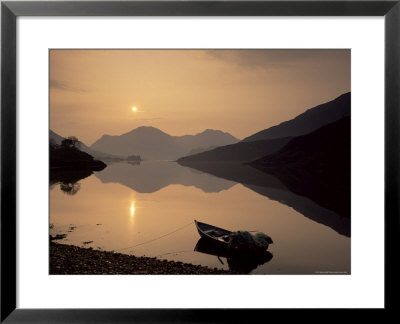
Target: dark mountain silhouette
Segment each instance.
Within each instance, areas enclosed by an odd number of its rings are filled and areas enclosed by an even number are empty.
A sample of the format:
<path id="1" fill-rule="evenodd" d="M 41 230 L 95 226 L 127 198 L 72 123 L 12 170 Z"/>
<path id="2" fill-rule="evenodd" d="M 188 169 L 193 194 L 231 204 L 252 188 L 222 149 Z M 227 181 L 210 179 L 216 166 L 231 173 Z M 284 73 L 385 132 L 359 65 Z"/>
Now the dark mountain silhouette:
<path id="1" fill-rule="evenodd" d="M 294 138 L 280 150 L 273 154 L 263 157 L 249 164 L 263 171 L 273 174 L 278 178 L 291 190 L 296 193 L 310 198 L 318 203 L 347 217 L 350 217 L 350 190 L 351 186 L 350 182 L 351 174 L 351 122 L 350 117 L 346 117 L 327 125 L 309 134 Z"/>
<path id="2" fill-rule="evenodd" d="M 350 115 L 350 102 L 351 97 L 350 93 L 346 93 L 332 101 L 310 109 L 293 119 L 257 133 L 246 138 L 242 141 L 232 145 L 220 146 L 214 149 L 182 157 L 177 161 L 194 162 L 248 162 L 276 152 L 289 142 L 293 137 L 309 133 L 325 125 Z"/>
<path id="3" fill-rule="evenodd" d="M 214 162 L 247 162 L 277 151 L 290 141 L 292 137 L 283 138 L 270 140 L 263 140 L 251 142 L 241 142 L 234 144 L 218 147 L 214 149 L 196 154 L 179 158 L 177 161 L 180 163 Z"/>
<path id="4" fill-rule="evenodd" d="M 351 92 L 342 95 L 332 101 L 319 105 L 304 112 L 293 119 L 261 131 L 242 140 L 245 142 L 249 142 L 259 140 L 270 139 L 303 135 L 311 132 L 325 125 L 338 120 L 346 116 L 350 116 L 351 110 Z"/>
<path id="5" fill-rule="evenodd" d="M 123 158 L 118 156 L 109 154 L 95 150 L 94 150 L 90 148 L 82 142 L 80 142 L 80 146 L 79 148 L 80 150 L 89 154 L 95 158 L 104 161 L 108 162 L 115 161 L 119 161 L 123 160 Z M 49 130 L 49 135 L 50 141 L 52 141 L 56 144 L 60 145 L 61 143 L 65 138 L 63 137 L 51 130 Z"/>
<path id="6" fill-rule="evenodd" d="M 140 164 L 134 165 L 126 163 L 117 163 L 110 165 L 103 171 L 95 174 L 103 183 L 119 183 L 132 189 L 140 193 L 151 193 L 173 184 L 180 184 L 186 186 L 193 186 L 207 193 L 216 192 L 229 189 L 237 183 L 229 181 L 187 168 L 183 168 L 174 162 L 160 161 L 145 161 Z"/>
<path id="7" fill-rule="evenodd" d="M 172 136 L 156 128 L 141 126 L 127 133 L 118 136 L 104 135 L 90 147 L 93 149 L 111 154 L 127 156 L 134 154 L 139 154 L 145 160 L 171 160 L 187 154 L 194 148 L 224 145 L 235 143 L 239 140 L 227 133 L 216 130 L 205 130 L 204 132 L 194 135 L 176 136 Z"/>
<path id="8" fill-rule="evenodd" d="M 350 177 L 351 132 L 351 122 L 350 117 L 345 117 L 340 120 L 325 126 L 309 134 L 297 137 L 293 139 L 281 149 L 275 153 L 256 160 L 250 163 L 252 165 L 260 169 L 273 168 L 285 170 L 290 169 L 294 169 L 308 172 L 322 178 L 343 178 L 344 175 L 346 179 Z M 338 184 L 343 183 L 337 180 Z"/>
<path id="9" fill-rule="evenodd" d="M 206 148 L 195 148 L 191 150 L 190 150 L 188 154 L 191 155 L 197 154 L 203 152 L 212 150 L 216 148 L 217 146 L 214 145 Z"/>
<path id="10" fill-rule="evenodd" d="M 279 179 L 273 174 L 268 173 L 255 168 L 249 165 L 245 165 L 237 163 L 191 163 L 184 166 L 208 173 L 221 178 L 237 182 L 254 191 L 273 200 L 277 201 L 294 209 L 306 217 L 318 223 L 328 226 L 340 234 L 346 236 L 350 236 L 350 219 L 331 209 L 331 205 L 323 202 L 317 202 L 311 198 L 294 192 L 290 189 Z M 333 196 L 330 198 L 335 201 L 336 197 Z M 314 195 L 319 193 L 314 192 Z"/>

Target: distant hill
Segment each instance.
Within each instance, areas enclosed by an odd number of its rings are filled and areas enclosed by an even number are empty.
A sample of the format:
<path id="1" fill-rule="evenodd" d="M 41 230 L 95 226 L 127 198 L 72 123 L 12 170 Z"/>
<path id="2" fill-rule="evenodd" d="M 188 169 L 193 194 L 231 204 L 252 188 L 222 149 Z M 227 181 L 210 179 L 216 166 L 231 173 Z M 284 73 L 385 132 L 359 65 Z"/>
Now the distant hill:
<path id="1" fill-rule="evenodd" d="M 80 150 L 89 154 L 95 158 L 104 161 L 120 161 L 124 159 L 121 157 L 91 149 L 91 148 L 86 145 L 82 142 L 80 142 Z M 49 137 L 50 141 L 54 141 L 54 143 L 60 145 L 61 143 L 65 138 L 56 133 L 50 129 L 49 132 Z"/>
<path id="2" fill-rule="evenodd" d="M 303 135 L 311 132 L 325 125 L 333 122 L 350 115 L 351 111 L 351 92 L 344 94 L 329 102 L 317 106 L 308 110 L 291 120 L 283 122 L 280 124 L 258 132 L 242 140 L 245 142 L 249 142 L 258 140 L 271 139 L 286 137 Z"/>
<path id="3" fill-rule="evenodd" d="M 175 136 L 176 141 L 182 146 L 184 150 L 184 154 L 188 154 L 193 149 L 205 148 L 214 146 L 214 147 L 236 143 L 240 140 L 230 134 L 219 130 L 206 129 L 206 130 L 202 132 L 195 135 Z"/>
<path id="4" fill-rule="evenodd" d="M 182 157 L 177 160 L 180 164 L 203 162 L 246 162 L 251 161 L 263 156 L 276 152 L 291 140 L 291 136 L 286 138 L 268 140 L 264 140 L 249 142 L 241 142 L 231 145 L 221 146 L 211 150 L 188 156 Z"/>
<path id="5" fill-rule="evenodd" d="M 49 132 L 49 137 L 50 141 L 54 141 L 55 144 L 60 145 L 63 139 L 64 140 L 65 138 L 56 133 L 50 129 Z"/>
<path id="6" fill-rule="evenodd" d="M 208 147 L 214 145 L 218 146 L 230 144 L 240 141 L 228 133 L 217 130 L 206 130 L 201 133 L 194 135 L 176 136 L 172 136 L 156 128 L 141 126 L 127 133 L 118 136 L 104 135 L 89 148 L 111 154 L 127 156 L 134 154 L 139 154 L 145 160 L 171 160 L 187 154 L 193 149 L 201 147 Z"/>
<path id="7" fill-rule="evenodd" d="M 318 203 L 347 217 L 350 217 L 351 162 L 351 124 L 350 117 L 346 117 L 322 127 L 312 133 L 294 138 L 280 150 L 275 153 L 253 161 L 251 165 L 265 172 L 272 174 L 282 181 L 290 190 L 296 193 L 310 198 Z"/>

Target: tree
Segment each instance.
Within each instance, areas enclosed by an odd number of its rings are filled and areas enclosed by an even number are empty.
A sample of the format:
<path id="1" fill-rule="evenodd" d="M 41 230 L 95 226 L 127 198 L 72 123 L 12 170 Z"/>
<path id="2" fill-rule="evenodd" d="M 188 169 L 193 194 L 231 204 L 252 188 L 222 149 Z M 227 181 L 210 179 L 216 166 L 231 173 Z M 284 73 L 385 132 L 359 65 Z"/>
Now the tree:
<path id="1" fill-rule="evenodd" d="M 72 148 L 79 149 L 81 145 L 81 143 L 75 136 L 72 136 L 68 137 L 61 142 L 61 146 L 65 148 Z"/>
<path id="2" fill-rule="evenodd" d="M 56 142 L 54 139 L 50 139 L 49 144 L 50 142 L 50 149 L 54 149 L 53 150 L 58 148 L 59 144 L 58 146 Z"/>

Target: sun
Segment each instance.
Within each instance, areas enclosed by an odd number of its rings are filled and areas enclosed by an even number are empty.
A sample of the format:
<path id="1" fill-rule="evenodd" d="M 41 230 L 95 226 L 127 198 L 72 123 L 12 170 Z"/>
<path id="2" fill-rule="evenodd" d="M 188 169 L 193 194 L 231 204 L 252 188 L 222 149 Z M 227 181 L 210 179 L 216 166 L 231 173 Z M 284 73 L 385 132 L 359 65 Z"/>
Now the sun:
<path id="1" fill-rule="evenodd" d="M 132 111 L 135 112 L 137 111 L 137 107 L 132 107 Z"/>

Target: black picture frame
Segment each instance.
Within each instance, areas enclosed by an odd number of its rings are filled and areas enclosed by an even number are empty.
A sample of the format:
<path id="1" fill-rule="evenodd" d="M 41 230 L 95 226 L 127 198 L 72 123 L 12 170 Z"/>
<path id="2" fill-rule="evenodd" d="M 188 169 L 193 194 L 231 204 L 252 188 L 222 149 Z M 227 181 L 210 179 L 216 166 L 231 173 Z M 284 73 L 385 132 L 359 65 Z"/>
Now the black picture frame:
<path id="1" fill-rule="evenodd" d="M 269 316 L 265 312 L 276 310 L 258 309 L 234 309 L 95 309 L 16 309 L 17 292 L 16 283 L 16 147 L 16 20 L 18 16 L 383 16 L 385 20 L 385 311 L 396 310 L 396 294 L 399 280 L 394 261 L 398 252 L 396 248 L 400 225 L 399 218 L 399 165 L 400 147 L 399 143 L 400 99 L 400 0 L 394 1 L 124 1 L 81 2 L 55 1 L 2 1 L 1 6 L 1 321 L 8 323 L 80 323 L 99 322 L 103 323 L 158 322 L 182 322 L 186 323 L 213 322 L 236 322 L 245 317 L 257 318 Z M 371 232 L 371 245 L 373 240 Z"/>

